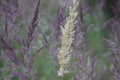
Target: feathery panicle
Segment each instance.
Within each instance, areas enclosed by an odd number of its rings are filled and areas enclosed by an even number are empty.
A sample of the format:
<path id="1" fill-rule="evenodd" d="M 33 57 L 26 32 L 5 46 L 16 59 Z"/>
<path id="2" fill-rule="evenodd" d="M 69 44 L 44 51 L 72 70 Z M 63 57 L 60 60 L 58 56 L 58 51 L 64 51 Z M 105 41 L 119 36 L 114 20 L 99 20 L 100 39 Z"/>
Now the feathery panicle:
<path id="1" fill-rule="evenodd" d="M 75 30 L 74 32 L 75 24 L 76 21 L 75 20 L 77 16 L 77 14 L 78 14 L 76 9 L 77 9 L 79 2 L 77 0 L 73 0 L 73 2 L 72 6 L 69 7 L 69 15 L 67 19 L 66 18 L 66 22 L 64 26 L 65 27 L 61 26 L 62 37 L 61 35 L 61 47 L 59 48 L 58 59 L 60 67 L 58 72 L 58 76 L 59 76 L 63 77 L 64 73 L 68 73 L 69 71 L 68 72 L 67 67 L 69 66 L 71 55 L 69 54 L 73 51 L 71 45 L 74 39 L 73 36 L 74 38 L 74 34 Z"/>

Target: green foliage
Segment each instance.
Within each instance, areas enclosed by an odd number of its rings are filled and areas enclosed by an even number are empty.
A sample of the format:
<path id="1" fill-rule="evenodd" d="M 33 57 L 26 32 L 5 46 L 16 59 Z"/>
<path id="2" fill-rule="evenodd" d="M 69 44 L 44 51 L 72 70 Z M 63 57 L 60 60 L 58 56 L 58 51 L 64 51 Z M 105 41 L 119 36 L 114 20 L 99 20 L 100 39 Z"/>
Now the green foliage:
<path id="1" fill-rule="evenodd" d="M 39 71 L 39 80 L 56 80 L 56 77 L 58 75 L 53 72 L 58 70 L 55 69 L 55 67 L 52 63 L 52 60 L 50 55 L 46 50 L 42 50 L 41 53 L 40 52 L 34 63 L 34 69 L 35 71 Z"/>
<path id="2" fill-rule="evenodd" d="M 12 80 L 19 80 L 19 78 L 17 77 L 12 77 Z"/>
<path id="3" fill-rule="evenodd" d="M 4 63 L 0 60 L 0 69 L 4 67 Z"/>

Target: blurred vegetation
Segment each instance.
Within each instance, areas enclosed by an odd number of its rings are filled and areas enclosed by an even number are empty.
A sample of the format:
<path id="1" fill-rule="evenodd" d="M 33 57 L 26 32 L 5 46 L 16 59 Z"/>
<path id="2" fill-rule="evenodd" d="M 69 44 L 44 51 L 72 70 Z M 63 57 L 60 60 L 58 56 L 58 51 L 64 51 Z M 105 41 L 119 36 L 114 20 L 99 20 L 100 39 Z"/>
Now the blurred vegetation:
<path id="1" fill-rule="evenodd" d="M 109 34 L 107 31 L 107 29 L 105 23 L 106 23 L 108 19 L 110 19 L 114 17 L 114 14 L 112 8 L 114 1 L 115 0 L 102 0 L 104 4 L 102 8 L 99 8 L 100 5 L 99 4 L 98 0 L 83 0 L 81 4 L 83 3 L 83 5 L 81 6 L 87 5 L 89 8 L 89 10 L 85 11 L 83 14 L 84 24 L 86 28 L 87 26 L 87 40 L 89 48 L 92 50 L 92 54 L 96 54 L 97 58 L 97 60 L 95 66 L 95 70 L 96 74 L 95 76 L 95 80 L 113 80 L 112 71 L 112 65 L 109 54 L 107 54 L 108 50 L 108 49 L 104 43 L 104 39 L 109 39 Z M 54 46 L 54 43 L 51 38 L 52 38 L 50 34 L 52 34 L 52 31 L 50 27 L 53 26 L 53 22 L 56 21 L 57 18 L 58 8 L 62 6 L 54 0 L 41 0 L 40 10 L 40 14 L 39 21 L 40 21 L 38 26 L 39 28 L 37 29 L 39 32 L 39 29 L 46 35 L 46 37 L 49 41 L 49 43 L 47 44 Z M 37 57 L 37 58 L 34 63 L 34 71 L 39 71 L 39 80 L 62 80 L 57 75 L 58 66 L 55 66 L 53 56 L 51 51 L 51 53 L 49 52 L 45 49 L 43 49 Z M 36 41 L 35 46 L 37 50 L 43 43 L 42 35 L 39 35 L 39 36 Z M 0 76 L 4 74 L 1 74 L 1 67 L 2 69 L 5 65 L 4 60 L 3 62 L 1 58 L 0 61 Z M 73 74 L 67 74 L 64 78 L 64 80 L 70 80 L 70 79 Z M 14 49 L 18 49 L 20 46 L 16 43 L 15 43 L 12 45 Z M 13 77 L 12 80 L 18 80 L 18 78 L 17 77 Z M 0 56 L 1 54 L 1 44 L 0 46 Z M 47 46 L 50 48 L 51 48 L 51 46 Z M 22 34 L 23 36 L 25 35 L 23 34 Z M 19 55 L 18 55 L 19 57 L 21 56 Z"/>

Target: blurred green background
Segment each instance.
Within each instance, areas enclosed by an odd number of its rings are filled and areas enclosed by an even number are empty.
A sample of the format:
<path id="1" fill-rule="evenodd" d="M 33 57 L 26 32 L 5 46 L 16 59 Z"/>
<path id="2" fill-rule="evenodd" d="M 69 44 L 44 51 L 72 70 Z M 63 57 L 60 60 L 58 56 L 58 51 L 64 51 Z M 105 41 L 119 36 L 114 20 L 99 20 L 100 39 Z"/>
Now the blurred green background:
<path id="1" fill-rule="evenodd" d="M 104 39 L 109 39 L 109 31 L 108 33 L 105 23 L 106 25 L 107 20 L 112 19 L 110 18 L 114 17 L 112 9 L 109 9 L 110 6 L 112 6 L 112 1 L 114 0 L 101 0 L 101 2 L 98 1 L 100 0 L 79 0 L 81 1 L 80 4 L 82 6 L 83 10 L 83 14 L 84 26 L 87 27 L 87 39 L 88 45 L 92 51 L 91 55 L 92 54 L 96 54 L 96 58 L 97 58 L 95 65 L 95 80 L 113 80 L 112 70 L 113 66 L 110 59 L 111 59 L 111 54 L 108 53 L 108 49 L 109 50 L 104 43 Z M 51 36 L 53 36 L 53 31 L 51 27 L 53 26 L 53 22 L 55 22 L 57 18 L 58 10 L 58 8 L 63 8 L 66 2 L 70 5 L 71 5 L 71 0 L 70 1 L 66 0 L 41 0 L 40 5 L 39 23 L 37 31 L 40 33 L 41 30 L 43 34 L 44 33 L 48 41 L 49 46 L 47 47 L 50 49 L 56 46 L 57 44 L 55 43 L 58 43 L 54 41 Z M 59 66 L 56 64 L 58 64 L 52 52 L 47 51 L 49 50 L 43 49 L 37 57 L 37 58 L 34 63 L 34 71 L 39 71 L 39 80 L 61 80 L 61 78 L 57 76 L 57 71 Z M 24 8 L 25 12 L 26 11 L 21 19 L 24 20 L 20 22 L 24 25 L 20 25 L 23 29 L 21 35 L 23 35 L 24 30 L 26 30 L 24 26 L 27 26 L 30 22 L 31 16 L 33 15 L 32 12 L 33 12 L 32 10 L 36 3 L 30 3 L 28 7 Z M 44 42 L 43 37 L 41 34 L 38 34 L 38 36 L 34 46 L 36 48 L 33 50 L 36 50 L 43 45 Z M 20 1 L 19 1 L 21 5 L 21 11 L 26 4 L 27 6 L 27 3 L 29 0 L 22 0 Z M 64 80 L 73 80 L 70 78 L 74 75 L 72 74 L 67 74 L 66 76 L 65 74 Z M 0 62 L 0 68 L 4 68 L 4 64 L 1 60 Z M 15 48 L 19 48 L 20 46 L 16 44 L 14 44 L 13 47 Z M 14 78 L 11 80 L 19 80 L 15 78 Z M 0 75 L 4 75 L 5 74 L 0 74 Z M 21 36 L 24 38 L 25 34 L 24 36 Z M 33 2 L 32 1 L 32 0 L 29 1 Z M 23 18 L 26 17 L 26 19 Z M 106 3 L 107 1 L 107 5 Z"/>

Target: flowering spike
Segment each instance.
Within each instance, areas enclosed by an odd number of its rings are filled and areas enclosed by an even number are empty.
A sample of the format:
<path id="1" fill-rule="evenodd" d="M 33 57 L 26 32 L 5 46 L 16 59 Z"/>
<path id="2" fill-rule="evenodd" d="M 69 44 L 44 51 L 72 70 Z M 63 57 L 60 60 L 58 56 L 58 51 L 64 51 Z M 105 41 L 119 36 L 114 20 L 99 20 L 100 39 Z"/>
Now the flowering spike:
<path id="1" fill-rule="evenodd" d="M 77 14 L 78 14 L 76 9 L 77 9 L 79 1 L 78 3 L 78 0 L 73 0 L 73 2 L 72 6 L 69 7 L 69 15 L 67 19 L 66 18 L 66 22 L 64 26 L 65 27 L 61 26 L 62 37 L 61 35 L 61 47 L 59 48 L 58 59 L 60 67 L 58 72 L 58 76 L 59 76 L 63 77 L 64 73 L 69 73 L 69 70 L 68 72 L 67 67 L 69 66 L 71 55 L 69 54 L 73 51 L 71 45 L 74 39 L 73 36 L 74 38 L 74 32 L 76 31 L 74 31 L 76 20 L 75 20 L 77 16 Z"/>

